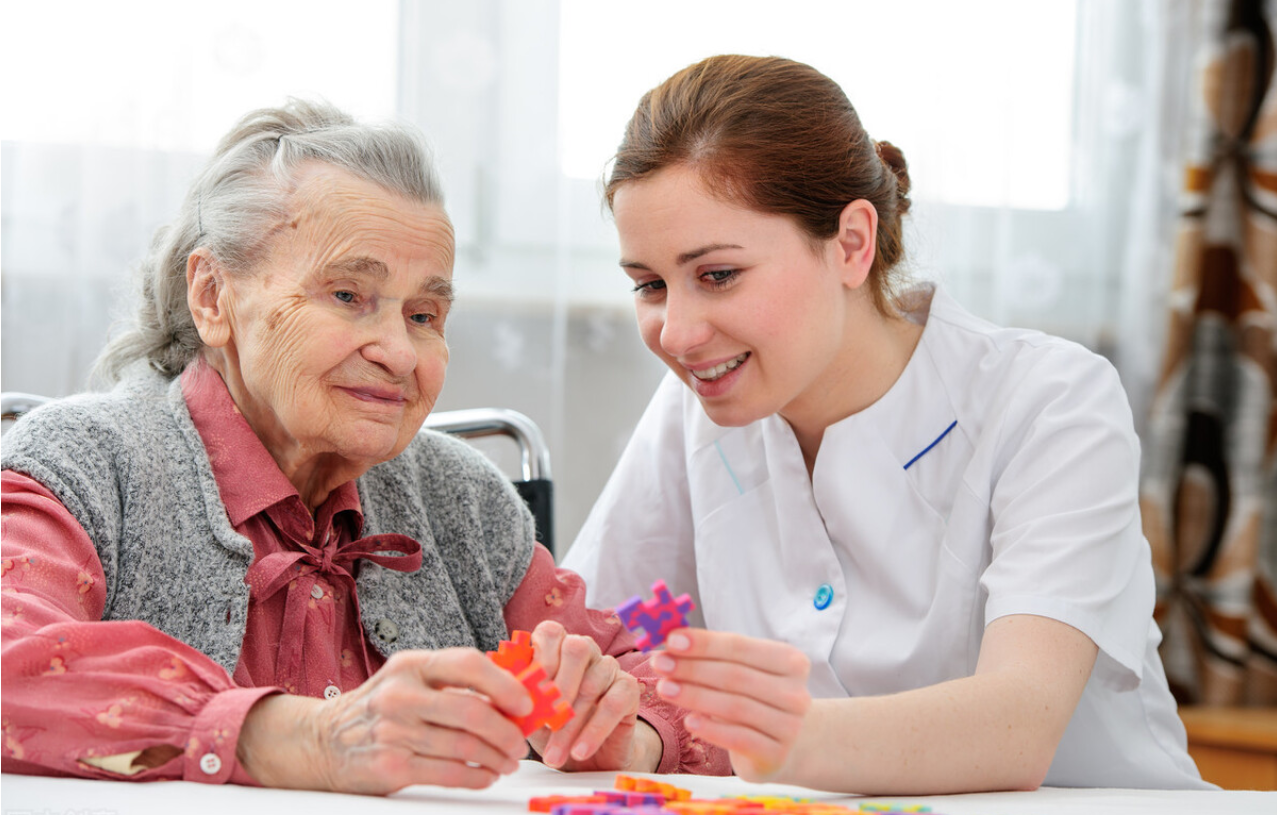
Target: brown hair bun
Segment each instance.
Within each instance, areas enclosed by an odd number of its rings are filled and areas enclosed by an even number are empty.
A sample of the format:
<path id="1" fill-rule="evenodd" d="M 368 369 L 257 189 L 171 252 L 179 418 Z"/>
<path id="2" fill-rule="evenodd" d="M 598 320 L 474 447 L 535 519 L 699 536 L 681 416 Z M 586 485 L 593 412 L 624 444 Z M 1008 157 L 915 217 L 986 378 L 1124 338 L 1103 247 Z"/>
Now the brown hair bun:
<path id="1" fill-rule="evenodd" d="M 907 196 L 911 189 L 911 180 L 909 175 L 907 162 L 901 150 L 889 141 L 880 140 L 875 143 L 876 152 L 885 165 L 891 169 L 897 180 L 899 203 L 899 214 L 905 214 L 910 210 L 911 202 Z"/>

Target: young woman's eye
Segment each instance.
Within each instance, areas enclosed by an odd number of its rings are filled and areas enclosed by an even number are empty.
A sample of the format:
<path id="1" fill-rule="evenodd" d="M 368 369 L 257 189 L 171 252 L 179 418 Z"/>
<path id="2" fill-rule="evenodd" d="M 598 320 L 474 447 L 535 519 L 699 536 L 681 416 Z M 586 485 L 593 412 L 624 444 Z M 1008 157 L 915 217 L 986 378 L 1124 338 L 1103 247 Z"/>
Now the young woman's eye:
<path id="1" fill-rule="evenodd" d="M 730 268 L 728 269 L 718 269 L 705 272 L 702 276 L 703 280 L 713 286 L 718 287 L 726 285 L 733 281 L 739 275 L 739 270 Z"/>
<path id="2" fill-rule="evenodd" d="M 661 290 L 665 289 L 665 284 L 663 280 L 655 279 L 657 280 L 648 281 L 636 284 L 632 291 L 639 296 L 649 296 Z"/>

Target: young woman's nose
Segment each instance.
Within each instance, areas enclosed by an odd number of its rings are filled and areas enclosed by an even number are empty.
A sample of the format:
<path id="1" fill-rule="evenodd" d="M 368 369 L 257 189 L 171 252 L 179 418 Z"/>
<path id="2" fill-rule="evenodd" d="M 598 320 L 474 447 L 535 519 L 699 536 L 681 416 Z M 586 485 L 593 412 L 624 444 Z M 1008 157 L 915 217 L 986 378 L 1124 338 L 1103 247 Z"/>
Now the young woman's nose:
<path id="1" fill-rule="evenodd" d="M 672 292 L 667 293 L 663 323 L 660 334 L 661 348 L 669 355 L 676 358 L 684 356 L 709 340 L 713 333 L 706 306 L 699 297 Z"/>

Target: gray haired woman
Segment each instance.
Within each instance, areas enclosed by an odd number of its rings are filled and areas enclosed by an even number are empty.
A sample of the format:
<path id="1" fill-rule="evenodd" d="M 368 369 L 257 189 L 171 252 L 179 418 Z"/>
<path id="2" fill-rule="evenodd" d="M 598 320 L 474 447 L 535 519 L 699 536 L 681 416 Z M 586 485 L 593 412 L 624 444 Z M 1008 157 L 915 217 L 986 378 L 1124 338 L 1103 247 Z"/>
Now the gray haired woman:
<path id="1" fill-rule="evenodd" d="M 297 102 L 248 114 L 224 139 L 144 265 L 134 327 L 109 344 L 98 365 L 113 390 L 63 399 L 29 414 L 6 434 L 3 455 L 3 770 L 14 772 L 144 780 L 165 778 L 381 793 L 420 783 L 480 787 L 515 769 L 530 747 L 551 767 L 725 772 L 724 754 L 692 748 L 677 708 L 665 703 L 640 704 L 639 683 L 655 679 L 615 615 L 585 608 L 583 583 L 535 542 L 532 518 L 507 480 L 470 447 L 437 433 L 418 432 L 442 388 L 448 357 L 444 329 L 452 300 L 453 233 L 427 153 L 416 133 L 402 126 L 364 126 L 326 105 Z M 531 629 L 535 655 L 577 714 L 560 732 L 540 728 L 525 739 L 514 721 L 533 707 L 525 687 L 483 655 L 517 629 Z"/>

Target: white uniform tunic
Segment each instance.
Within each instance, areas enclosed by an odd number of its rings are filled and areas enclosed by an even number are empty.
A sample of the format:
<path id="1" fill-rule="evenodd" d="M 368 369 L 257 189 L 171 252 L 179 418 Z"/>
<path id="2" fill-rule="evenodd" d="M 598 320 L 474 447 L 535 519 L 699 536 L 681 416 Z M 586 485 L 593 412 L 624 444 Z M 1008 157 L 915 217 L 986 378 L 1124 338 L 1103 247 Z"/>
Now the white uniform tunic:
<path id="1" fill-rule="evenodd" d="M 876 404 L 827 428 L 810 479 L 796 437 L 779 415 L 737 429 L 710 422 L 692 392 L 671 374 L 663 381 L 564 564 L 585 576 L 593 605 L 613 606 L 664 578 L 674 593 L 689 592 L 698 606 L 693 624 L 789 642 L 812 660 L 810 690 L 816 698 L 888 694 L 973 674 L 985 626 L 1006 614 L 1032 614 L 1060 620 L 1086 633 L 1100 648 L 1097 664 L 1046 778 L 1047 785 L 1174 788 L 1205 787 L 1185 749 L 1185 736 L 1156 651 L 1161 636 L 1152 619 L 1155 586 L 1137 502 L 1139 447 L 1126 397 L 1113 366 L 1081 346 L 1037 332 L 998 328 L 967 313 L 943 292 L 916 291 L 911 319 L 926 324 L 919 345 L 897 383 Z"/>

